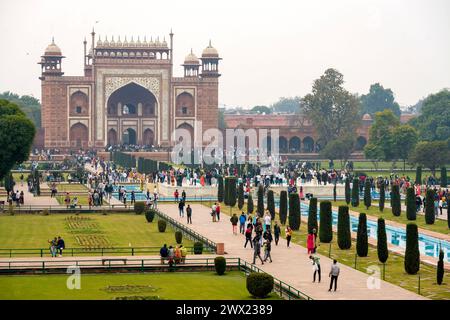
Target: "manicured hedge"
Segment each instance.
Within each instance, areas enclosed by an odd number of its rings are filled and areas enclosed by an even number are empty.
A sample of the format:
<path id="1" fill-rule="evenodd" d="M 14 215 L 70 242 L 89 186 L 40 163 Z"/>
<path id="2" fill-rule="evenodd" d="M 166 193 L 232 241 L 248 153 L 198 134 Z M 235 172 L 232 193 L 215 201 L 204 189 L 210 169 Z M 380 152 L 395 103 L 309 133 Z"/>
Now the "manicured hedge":
<path id="1" fill-rule="evenodd" d="M 290 226 L 292 230 L 299 230 L 301 221 L 300 216 L 301 216 L 300 209 L 300 202 L 299 195 L 296 193 L 291 193 L 289 196 L 289 226 Z"/>
<path id="2" fill-rule="evenodd" d="M 426 193 L 425 204 L 425 220 L 426 224 L 434 224 L 435 220 L 434 204 L 435 192 L 433 189 L 427 189 Z"/>
<path id="3" fill-rule="evenodd" d="M 330 201 L 323 201 L 321 202 L 320 203 L 320 217 L 319 232 L 319 236 L 320 242 L 325 243 L 329 243 L 331 242 L 333 237 L 332 226 L 332 206 Z"/>
<path id="4" fill-rule="evenodd" d="M 202 254 L 203 250 L 203 243 L 201 242 L 195 242 L 194 245 L 194 254 Z"/>
<path id="5" fill-rule="evenodd" d="M 379 211 L 382 212 L 383 212 L 385 204 L 385 184 L 383 180 L 380 185 L 380 192 L 379 207 Z"/>
<path id="6" fill-rule="evenodd" d="M 404 264 L 405 270 L 408 274 L 417 274 L 420 268 L 420 256 L 418 240 L 418 229 L 416 224 L 410 223 L 406 227 L 406 244 Z"/>
<path id="7" fill-rule="evenodd" d="M 248 214 L 252 214 L 254 211 L 254 205 L 251 193 L 249 193 L 247 201 L 247 210 Z"/>
<path id="8" fill-rule="evenodd" d="M 280 220 L 281 224 L 284 225 L 286 224 L 287 216 L 287 191 L 284 190 L 280 192 L 280 206 L 279 210 Z"/>
<path id="9" fill-rule="evenodd" d="M 416 199 L 414 188 L 412 187 L 408 187 L 407 190 L 405 202 L 406 208 L 406 215 L 408 220 L 416 220 L 416 208 L 415 197 Z"/>
<path id="10" fill-rule="evenodd" d="M 385 220 L 382 218 L 378 218 L 377 225 L 377 250 L 378 258 L 381 263 L 385 263 L 387 260 L 389 256 L 389 254 L 387 242 L 387 238 L 385 226 Z"/>
<path id="11" fill-rule="evenodd" d="M 347 204 L 350 204 L 351 200 L 351 195 L 350 180 L 348 176 L 345 180 L 345 200 Z"/>
<path id="12" fill-rule="evenodd" d="M 134 205 L 134 212 L 139 215 L 143 213 L 144 213 L 145 209 L 145 203 L 143 202 L 135 202 Z"/>
<path id="13" fill-rule="evenodd" d="M 218 181 L 218 188 L 217 201 L 219 202 L 223 202 L 224 200 L 224 183 L 222 175 L 217 177 Z"/>
<path id="14" fill-rule="evenodd" d="M 181 231 L 177 230 L 176 232 L 175 230 L 175 239 L 177 243 L 177 244 L 181 244 L 182 243 L 182 239 L 183 235 Z"/>
<path id="15" fill-rule="evenodd" d="M 350 249 L 351 247 L 351 238 L 350 227 L 349 210 L 348 206 L 339 206 L 338 215 L 337 241 L 340 249 Z"/>
<path id="16" fill-rule="evenodd" d="M 310 200 L 308 214 L 308 233 L 312 233 L 313 229 L 314 229 L 318 230 L 317 213 L 317 198 L 311 198 Z"/>
<path id="17" fill-rule="evenodd" d="M 365 213 L 360 213 L 359 218 L 357 233 L 357 238 L 356 245 L 357 255 L 360 257 L 366 257 L 368 254 L 368 243 L 367 222 L 367 218 Z"/>
<path id="18" fill-rule="evenodd" d="M 154 219 L 156 212 L 154 209 L 148 209 L 147 211 L 146 209 L 145 215 L 147 222 L 150 222 L 151 223 Z"/>
<path id="19" fill-rule="evenodd" d="M 448 182 L 447 179 L 447 171 L 445 166 L 443 167 L 441 167 L 441 173 L 440 186 L 443 187 L 447 187 Z"/>
<path id="20" fill-rule="evenodd" d="M 239 183 L 238 190 L 238 206 L 239 210 L 243 210 L 242 209 L 244 205 L 244 192 L 243 183 Z"/>
<path id="21" fill-rule="evenodd" d="M 219 256 L 214 259 L 214 263 L 216 272 L 218 275 L 222 275 L 225 273 L 226 269 L 226 259 L 223 257 L 221 256 Z"/>
<path id="22" fill-rule="evenodd" d="M 158 228 L 159 232 L 165 232 L 167 225 L 166 221 L 164 220 L 160 220 L 162 219 L 158 220 Z"/>
<path id="23" fill-rule="evenodd" d="M 233 176 L 230 176 L 225 178 L 225 197 L 224 201 L 227 206 L 234 207 L 236 204 L 237 197 L 236 188 L 236 183 L 237 179 Z"/>
<path id="24" fill-rule="evenodd" d="M 401 200 L 400 196 L 399 187 L 398 185 L 392 185 L 391 196 L 391 206 L 392 212 L 394 216 L 400 216 L 401 214 Z"/>
<path id="25" fill-rule="evenodd" d="M 354 178 L 353 181 L 352 192 L 352 196 L 351 203 L 353 207 L 358 207 L 359 205 L 359 180 L 358 178 Z"/>
<path id="26" fill-rule="evenodd" d="M 371 182 L 366 178 L 366 179 L 364 187 L 364 204 L 367 210 L 368 209 L 369 209 L 371 205 Z"/>
<path id="27" fill-rule="evenodd" d="M 262 184 L 259 184 L 257 191 L 257 212 L 260 217 L 263 217 L 264 213 L 264 188 Z"/>
<path id="28" fill-rule="evenodd" d="M 440 250 L 439 255 L 439 259 L 437 265 L 437 284 L 440 285 L 442 284 L 444 275 L 444 263 L 443 258 L 444 260 L 444 254 L 443 250 Z"/>
<path id="29" fill-rule="evenodd" d="M 275 218 L 275 209 L 274 194 L 273 190 L 268 190 L 267 195 L 267 208 L 271 215 L 272 220 L 276 219 Z"/>
<path id="30" fill-rule="evenodd" d="M 273 290 L 274 284 L 274 280 L 272 276 L 265 273 L 261 273 L 253 272 L 248 275 L 246 281 L 246 285 L 247 289 L 251 295 L 257 298 L 265 298 Z"/>

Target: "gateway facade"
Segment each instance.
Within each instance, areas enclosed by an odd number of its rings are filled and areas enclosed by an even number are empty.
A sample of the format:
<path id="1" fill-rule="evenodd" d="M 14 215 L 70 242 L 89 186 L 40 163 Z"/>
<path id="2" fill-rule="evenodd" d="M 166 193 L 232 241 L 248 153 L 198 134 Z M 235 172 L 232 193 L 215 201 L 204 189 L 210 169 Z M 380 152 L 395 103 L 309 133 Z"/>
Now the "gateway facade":
<path id="1" fill-rule="evenodd" d="M 41 80 L 42 86 L 42 126 L 44 130 L 44 147 L 64 149 L 102 149 L 111 145 L 126 144 L 169 147 L 174 144 L 172 137 L 173 129 L 184 128 L 190 132 L 192 140 L 198 135 L 211 128 L 218 128 L 218 80 L 220 76 L 218 68 L 220 58 L 216 49 L 209 44 L 203 51 L 199 60 L 192 51 L 186 57 L 184 63 L 184 77 L 173 77 L 173 33 L 169 33 L 169 43 L 158 38 L 130 39 L 96 38 L 94 30 L 91 34 L 91 49 L 87 53 L 87 40 L 84 41 L 84 76 L 63 76 L 62 66 L 63 54 L 54 41 L 47 47 L 39 63 L 42 68 Z M 197 120 L 202 122 L 201 128 L 196 128 Z"/>

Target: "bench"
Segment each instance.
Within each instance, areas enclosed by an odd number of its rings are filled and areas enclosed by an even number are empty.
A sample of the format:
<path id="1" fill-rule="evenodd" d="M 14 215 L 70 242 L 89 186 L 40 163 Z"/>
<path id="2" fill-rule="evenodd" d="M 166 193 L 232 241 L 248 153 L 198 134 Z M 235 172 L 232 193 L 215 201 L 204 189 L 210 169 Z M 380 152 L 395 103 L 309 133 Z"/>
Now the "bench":
<path id="1" fill-rule="evenodd" d="M 127 258 L 105 258 L 103 259 L 102 260 L 102 265 L 105 265 L 106 260 L 107 261 L 111 262 L 112 261 L 123 261 L 124 265 L 128 264 L 127 263 Z"/>

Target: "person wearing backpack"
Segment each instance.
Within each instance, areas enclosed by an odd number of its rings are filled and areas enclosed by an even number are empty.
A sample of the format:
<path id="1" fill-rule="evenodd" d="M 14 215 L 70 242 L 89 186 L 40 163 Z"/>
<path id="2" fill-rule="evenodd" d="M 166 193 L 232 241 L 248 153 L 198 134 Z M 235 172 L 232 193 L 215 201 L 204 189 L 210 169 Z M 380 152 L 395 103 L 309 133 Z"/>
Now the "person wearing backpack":
<path id="1" fill-rule="evenodd" d="M 239 220 L 239 219 L 235 213 L 233 213 L 233 215 L 230 219 L 231 224 L 232 222 L 232 226 L 233 234 L 236 235 L 237 235 L 237 224 Z"/>
<path id="2" fill-rule="evenodd" d="M 245 232 L 245 236 L 246 240 L 244 246 L 245 249 L 248 242 L 249 244 L 250 242 L 251 248 L 253 248 L 252 235 L 252 228 L 250 223 L 247 228 Z"/>
<path id="3" fill-rule="evenodd" d="M 244 212 L 242 210 L 242 212 L 239 218 L 240 228 L 240 233 L 243 234 L 245 233 L 245 225 L 247 218 Z"/>

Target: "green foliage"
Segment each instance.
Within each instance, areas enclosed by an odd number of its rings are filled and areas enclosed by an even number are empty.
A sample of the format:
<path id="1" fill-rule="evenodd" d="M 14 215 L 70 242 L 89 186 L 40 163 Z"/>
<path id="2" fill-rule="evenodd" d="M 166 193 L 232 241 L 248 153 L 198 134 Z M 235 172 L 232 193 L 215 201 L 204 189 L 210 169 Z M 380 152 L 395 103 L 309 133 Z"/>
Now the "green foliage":
<path id="1" fill-rule="evenodd" d="M 406 241 L 405 258 L 404 263 L 405 271 L 409 274 L 417 274 L 420 268 L 420 255 L 418 241 L 418 229 L 416 224 L 410 223 L 406 225 Z"/>
<path id="2" fill-rule="evenodd" d="M 435 191 L 432 189 L 427 189 L 426 193 L 425 204 L 425 220 L 426 224 L 434 224 L 435 220 L 434 203 L 435 195 Z"/>
<path id="3" fill-rule="evenodd" d="M 440 285 L 442 284 L 444 275 L 444 254 L 443 250 L 440 250 L 439 255 L 439 259 L 437 265 L 437 284 Z"/>
<path id="4" fill-rule="evenodd" d="M 239 183 L 238 190 L 238 206 L 239 210 L 243 210 L 242 209 L 244 205 L 244 192 L 243 183 Z"/>
<path id="5" fill-rule="evenodd" d="M 378 258 L 381 263 L 385 263 L 388 260 L 389 254 L 387 242 L 387 238 L 385 224 L 385 220 L 382 218 L 378 218 L 377 223 L 377 250 Z"/>
<path id="6" fill-rule="evenodd" d="M 7 193 L 9 193 L 14 189 L 15 183 L 13 176 L 11 172 L 9 172 L 5 175 L 4 180 L 4 187 Z"/>
<path id="7" fill-rule="evenodd" d="M 412 163 L 414 163 L 430 169 L 435 176 L 435 171 L 437 167 L 445 166 L 450 160 L 450 152 L 449 147 L 446 141 L 433 141 L 429 142 L 423 141 L 418 143 L 413 151 L 411 152 L 409 160 Z"/>
<path id="8" fill-rule="evenodd" d="M 203 252 L 203 243 L 201 242 L 195 242 L 193 248 L 194 250 L 194 254 L 202 254 Z"/>
<path id="9" fill-rule="evenodd" d="M 395 101 L 394 94 L 391 89 L 385 88 L 379 83 L 375 83 L 370 86 L 369 93 L 361 96 L 361 113 L 363 114 L 367 113 L 372 115 L 378 112 L 382 111 L 386 109 L 390 109 L 398 118 L 401 112 L 400 109 L 399 104 Z"/>
<path id="10" fill-rule="evenodd" d="M 223 257 L 221 256 L 219 256 L 214 259 L 214 263 L 216 272 L 218 275 L 222 275 L 225 273 L 226 269 L 226 259 Z"/>
<path id="11" fill-rule="evenodd" d="M 177 244 L 181 244 L 182 242 L 183 235 L 181 231 L 177 230 L 176 232 L 175 230 L 175 239 Z"/>
<path id="12" fill-rule="evenodd" d="M 350 183 L 350 179 L 347 177 L 345 180 L 345 200 L 347 204 L 350 204 L 351 200 L 351 192 Z"/>
<path id="13" fill-rule="evenodd" d="M 273 190 L 268 190 L 267 195 L 267 208 L 271 215 L 272 220 L 276 219 L 275 218 L 275 207 L 274 194 Z"/>
<path id="14" fill-rule="evenodd" d="M 355 141 L 355 135 L 347 135 L 334 139 L 328 142 L 324 148 L 320 151 L 320 155 L 324 158 L 332 160 L 339 159 L 345 162 L 350 156 L 354 149 Z"/>
<path id="15" fill-rule="evenodd" d="M 230 176 L 225 178 L 225 197 L 224 201 L 227 206 L 234 207 L 236 204 L 236 200 L 237 196 L 236 191 L 236 183 L 237 179 L 233 176 Z"/>
<path id="16" fill-rule="evenodd" d="M 308 214 L 308 233 L 312 233 L 313 229 L 314 229 L 318 230 L 317 213 L 317 197 L 316 199 L 315 197 L 310 199 Z"/>
<path id="17" fill-rule="evenodd" d="M 408 187 L 407 190 L 405 202 L 406 206 L 406 215 L 408 220 L 416 220 L 416 210 L 415 195 L 414 188 L 412 187 Z"/>
<path id="18" fill-rule="evenodd" d="M 395 151 L 395 157 L 404 161 L 404 162 L 408 159 L 410 152 L 414 149 L 418 142 L 418 135 L 417 130 L 408 124 L 404 124 L 394 128 L 392 134 L 393 147 Z"/>
<path id="19" fill-rule="evenodd" d="M 393 215 L 398 217 L 401 213 L 401 199 L 400 195 L 399 186 L 395 184 L 391 186 L 391 207 Z"/>
<path id="20" fill-rule="evenodd" d="M 159 219 L 158 222 L 158 231 L 162 233 L 165 232 L 167 225 L 166 221 L 164 220 Z"/>
<path id="21" fill-rule="evenodd" d="M 148 209 L 147 211 L 146 209 L 145 215 L 147 222 L 151 223 L 154 219 L 156 213 L 154 209 Z"/>
<path id="22" fill-rule="evenodd" d="M 218 176 L 218 193 L 217 198 L 218 202 L 223 202 L 224 200 L 224 183 L 223 178 L 222 176 Z"/>
<path id="23" fill-rule="evenodd" d="M 383 180 L 380 185 L 380 191 L 379 208 L 380 212 L 383 212 L 385 204 L 385 185 Z"/>
<path id="24" fill-rule="evenodd" d="M 351 247 L 351 236 L 350 227 L 349 210 L 348 206 L 339 206 L 338 210 L 338 214 L 337 237 L 337 242 L 340 249 L 350 249 Z"/>
<path id="25" fill-rule="evenodd" d="M 284 225 L 286 224 L 287 216 L 287 191 L 284 190 L 280 192 L 280 204 L 279 211 L 280 221 L 282 225 Z"/>
<path id="26" fill-rule="evenodd" d="M 335 182 L 333 189 L 333 201 L 336 202 L 337 200 L 337 187 Z"/>
<path id="27" fill-rule="evenodd" d="M 288 98 L 282 97 L 275 103 L 270 106 L 273 111 L 278 112 L 294 113 L 296 114 L 300 113 L 301 109 L 301 97 L 297 96 L 296 97 Z"/>
<path id="28" fill-rule="evenodd" d="M 251 193 L 249 193 L 247 201 L 247 210 L 248 214 L 252 214 L 254 211 L 254 205 Z"/>
<path id="29" fill-rule="evenodd" d="M 448 183 L 447 175 L 447 171 L 445 166 L 443 166 L 442 168 L 441 166 L 441 171 L 440 186 L 443 187 L 447 187 Z"/>
<path id="30" fill-rule="evenodd" d="M 24 113 L 34 124 L 36 128 L 41 128 L 41 105 L 38 99 L 31 96 L 27 95 L 20 96 L 11 92 L 7 91 L 0 94 L 0 100 L 3 99 L 10 101 L 12 103 L 17 105 Z"/>
<path id="31" fill-rule="evenodd" d="M 299 230 L 301 221 L 300 216 L 301 216 L 300 211 L 300 202 L 299 195 L 296 193 L 292 193 L 290 194 L 289 195 L 289 226 L 290 226 L 292 230 Z"/>
<path id="32" fill-rule="evenodd" d="M 307 94 L 302 100 L 305 112 L 314 124 L 319 135 L 319 140 L 323 141 L 324 147 L 329 142 L 338 138 L 354 134 L 357 126 L 361 123 L 358 115 L 360 104 L 359 99 L 355 96 L 351 94 L 343 88 L 343 75 L 334 69 L 327 69 L 324 74 L 314 82 L 311 94 Z"/>
<path id="33" fill-rule="evenodd" d="M 371 205 L 371 184 L 369 180 L 367 179 L 366 178 L 364 189 L 364 204 L 367 210 L 368 209 L 369 209 Z"/>
<path id="34" fill-rule="evenodd" d="M 264 188 L 262 184 L 259 184 L 257 191 L 257 212 L 260 217 L 262 217 L 264 214 Z"/>
<path id="35" fill-rule="evenodd" d="M 359 218 L 357 234 L 356 248 L 357 254 L 360 257 L 367 257 L 368 253 L 368 243 L 367 222 L 367 218 L 365 213 L 360 213 Z"/>
<path id="36" fill-rule="evenodd" d="M 252 112 L 260 114 L 270 114 L 272 113 L 272 109 L 266 106 L 255 106 L 251 109 L 251 113 Z"/>
<path id="37" fill-rule="evenodd" d="M 257 298 L 264 298 L 273 290 L 274 284 L 274 280 L 272 276 L 266 273 L 262 273 L 252 272 L 247 277 L 246 281 L 246 285 L 247 289 L 251 295 Z"/>
<path id="38" fill-rule="evenodd" d="M 140 214 L 144 213 L 145 209 L 145 203 L 143 202 L 135 202 L 134 205 L 134 210 L 135 214 L 141 215 Z"/>
<path id="39" fill-rule="evenodd" d="M 331 242 L 333 237 L 332 224 L 332 206 L 330 201 L 323 201 L 321 202 L 320 203 L 320 217 L 319 232 L 319 236 L 320 242 L 325 243 L 329 243 Z"/>
<path id="40" fill-rule="evenodd" d="M 416 169 L 416 175 L 415 184 L 422 184 L 422 168 L 421 166 L 417 166 Z"/>
<path id="41" fill-rule="evenodd" d="M 18 106 L 6 100 L 0 100 L 0 140 L 2 143 L 0 155 L 0 180 L 12 169 L 14 165 L 19 164 L 28 159 L 36 130 L 34 125 L 31 120 L 26 117 L 24 113 L 20 110 Z"/>
<path id="42" fill-rule="evenodd" d="M 353 180 L 352 191 L 352 198 L 351 203 L 353 207 L 358 207 L 359 205 L 359 180 L 358 178 L 354 178 Z"/>

